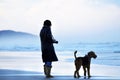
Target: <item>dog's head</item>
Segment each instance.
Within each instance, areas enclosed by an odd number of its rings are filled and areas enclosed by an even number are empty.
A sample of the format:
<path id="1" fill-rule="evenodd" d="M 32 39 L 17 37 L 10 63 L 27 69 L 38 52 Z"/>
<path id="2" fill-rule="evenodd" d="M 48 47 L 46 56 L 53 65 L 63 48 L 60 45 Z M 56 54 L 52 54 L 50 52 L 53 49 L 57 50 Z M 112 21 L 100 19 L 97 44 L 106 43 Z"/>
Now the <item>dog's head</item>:
<path id="1" fill-rule="evenodd" d="M 91 58 L 97 59 L 95 58 L 97 58 L 97 54 L 96 56 L 95 52 L 91 51 L 87 53 L 89 54 L 87 55 Z"/>

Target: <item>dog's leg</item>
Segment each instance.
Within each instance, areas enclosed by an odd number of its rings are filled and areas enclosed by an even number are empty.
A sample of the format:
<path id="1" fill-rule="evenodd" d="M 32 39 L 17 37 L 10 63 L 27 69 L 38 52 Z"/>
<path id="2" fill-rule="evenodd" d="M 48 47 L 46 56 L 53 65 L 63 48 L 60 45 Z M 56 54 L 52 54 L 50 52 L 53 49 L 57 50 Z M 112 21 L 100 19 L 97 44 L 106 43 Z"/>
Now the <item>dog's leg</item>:
<path id="1" fill-rule="evenodd" d="M 77 72 L 76 70 L 75 70 L 74 74 L 74 78 L 78 77 L 76 76 Z"/>
<path id="2" fill-rule="evenodd" d="M 78 71 L 76 69 L 74 73 L 74 78 L 77 78 L 78 76 Z"/>
<path id="3" fill-rule="evenodd" d="M 78 79 L 80 77 L 79 73 L 79 69 L 77 72 Z"/>
<path id="4" fill-rule="evenodd" d="M 79 78 L 80 77 L 79 72 L 79 71 L 81 67 L 81 63 L 79 63 L 77 67 L 77 77 Z"/>
<path id="5" fill-rule="evenodd" d="M 77 65 L 75 60 L 75 69 L 74 74 L 74 78 L 77 78 Z"/>
<path id="6" fill-rule="evenodd" d="M 78 67 L 76 71 L 77 77 L 79 78 L 80 77 L 79 72 L 79 70 L 81 66 L 78 66 Z"/>
<path id="7" fill-rule="evenodd" d="M 74 73 L 74 77 L 77 78 L 78 77 L 79 78 L 80 77 L 79 73 L 79 69 L 81 69 L 77 67 Z"/>
<path id="8" fill-rule="evenodd" d="M 81 68 L 81 63 L 76 62 L 78 63 L 75 64 L 76 70 L 74 73 L 74 77 L 76 78 L 77 76 L 79 78 L 80 77 L 79 72 L 80 66 Z"/>
<path id="9" fill-rule="evenodd" d="M 91 77 L 90 72 L 90 67 L 91 66 L 87 67 L 88 75 L 88 77 Z"/>
<path id="10" fill-rule="evenodd" d="M 85 78 L 86 76 L 86 70 L 85 66 L 83 66 L 84 74 Z"/>

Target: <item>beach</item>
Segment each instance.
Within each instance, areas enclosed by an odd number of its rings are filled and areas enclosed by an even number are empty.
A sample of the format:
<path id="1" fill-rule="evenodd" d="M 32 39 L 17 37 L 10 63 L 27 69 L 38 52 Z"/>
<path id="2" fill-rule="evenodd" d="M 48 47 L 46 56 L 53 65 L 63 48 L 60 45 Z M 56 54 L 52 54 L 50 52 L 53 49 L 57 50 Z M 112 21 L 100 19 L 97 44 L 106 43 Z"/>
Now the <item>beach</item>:
<path id="1" fill-rule="evenodd" d="M 35 51 L 37 52 L 0 52 L 0 80 L 32 80 L 39 80 L 46 79 L 43 72 L 43 65 L 44 65 L 41 58 L 41 52 L 37 51 L 39 52 Z M 56 76 L 51 80 L 57 80 L 72 79 L 74 80 L 75 78 L 73 76 L 75 68 L 74 63 L 74 57 L 72 52 L 70 51 L 64 52 L 66 51 L 61 51 L 63 52 L 57 52 L 57 57 L 58 55 L 59 61 L 57 62 L 53 62 L 52 75 Z M 119 70 L 120 72 L 120 66 L 110 65 L 97 64 L 96 62 L 93 62 L 98 59 L 92 59 L 91 68 L 91 76 L 93 76 L 89 79 L 120 79 L 120 75 Z M 83 74 L 83 70 L 81 67 L 80 71 L 80 75 L 81 75 L 80 79 L 84 79 Z"/>

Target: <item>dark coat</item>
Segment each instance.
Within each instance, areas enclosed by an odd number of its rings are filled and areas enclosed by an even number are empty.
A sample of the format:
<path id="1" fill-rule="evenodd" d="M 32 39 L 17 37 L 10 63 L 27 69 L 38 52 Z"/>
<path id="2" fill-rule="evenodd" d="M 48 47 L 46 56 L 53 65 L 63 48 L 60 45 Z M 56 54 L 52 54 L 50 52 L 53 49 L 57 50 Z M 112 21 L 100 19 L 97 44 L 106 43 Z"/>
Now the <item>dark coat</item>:
<path id="1" fill-rule="evenodd" d="M 41 29 L 40 34 L 41 46 L 42 54 L 42 58 L 43 62 L 47 62 L 58 61 L 58 59 L 55 52 L 53 44 L 54 42 L 55 44 L 56 40 L 54 40 L 51 32 L 51 28 L 46 26 L 45 26 Z"/>

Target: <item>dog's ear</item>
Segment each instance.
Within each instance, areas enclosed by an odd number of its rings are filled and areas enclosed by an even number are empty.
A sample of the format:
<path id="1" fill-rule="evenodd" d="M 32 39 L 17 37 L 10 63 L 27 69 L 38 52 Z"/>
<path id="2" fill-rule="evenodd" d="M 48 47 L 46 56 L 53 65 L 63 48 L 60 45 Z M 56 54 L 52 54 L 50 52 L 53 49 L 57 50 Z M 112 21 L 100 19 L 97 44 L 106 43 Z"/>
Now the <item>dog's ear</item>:
<path id="1" fill-rule="evenodd" d="M 94 53 L 96 52 L 91 51 L 89 53 L 88 51 L 88 56 L 95 58 L 98 56 Z"/>
<path id="2" fill-rule="evenodd" d="M 90 56 L 95 53 L 92 51 L 91 51 L 87 53 L 89 54 L 88 55 Z"/>

